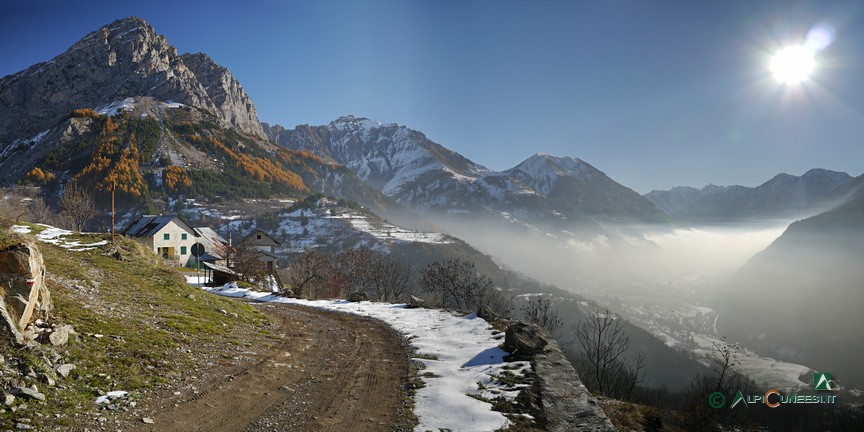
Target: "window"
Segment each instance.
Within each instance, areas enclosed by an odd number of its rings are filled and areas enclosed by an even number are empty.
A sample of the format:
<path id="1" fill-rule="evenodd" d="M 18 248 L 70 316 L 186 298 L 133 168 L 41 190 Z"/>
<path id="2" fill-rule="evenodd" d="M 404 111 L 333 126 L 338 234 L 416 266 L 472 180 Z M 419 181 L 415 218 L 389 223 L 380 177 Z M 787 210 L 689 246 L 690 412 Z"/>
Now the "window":
<path id="1" fill-rule="evenodd" d="M 258 241 L 259 240 L 262 238 L 260 234 L 258 234 L 257 237 Z"/>
<path id="2" fill-rule="evenodd" d="M 165 233 L 164 235 L 163 233 L 163 240 L 170 240 L 170 235 L 169 233 Z"/>
<path id="3" fill-rule="evenodd" d="M 187 239 L 187 235 L 186 233 L 182 233 L 181 236 L 181 240 L 185 240 Z"/>
<path id="4" fill-rule="evenodd" d="M 187 253 L 187 247 L 185 246 L 181 246 L 180 251 L 181 255 L 186 255 Z"/>

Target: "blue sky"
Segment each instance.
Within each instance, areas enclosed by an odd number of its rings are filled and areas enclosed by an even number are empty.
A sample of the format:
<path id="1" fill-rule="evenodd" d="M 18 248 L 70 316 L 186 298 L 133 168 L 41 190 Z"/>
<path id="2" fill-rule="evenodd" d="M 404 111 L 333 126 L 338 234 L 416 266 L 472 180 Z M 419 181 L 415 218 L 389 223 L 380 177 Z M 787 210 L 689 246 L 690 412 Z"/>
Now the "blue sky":
<path id="1" fill-rule="evenodd" d="M 861 175 L 864 149 L 864 6 L 861 2 L 799 1 L 557 1 L 258 1 L 226 2 L 144 1 L 1 1 L 0 27 L 0 77 L 61 53 L 84 35 L 118 18 L 134 15 L 146 19 L 181 52 L 205 52 L 232 71 L 253 99 L 261 120 L 289 127 L 299 124 L 325 124 L 341 115 L 352 114 L 405 125 L 423 132 L 433 140 L 491 168 L 508 169 L 537 151 L 581 158 L 640 193 L 676 185 L 733 184 L 756 185 L 782 171 L 798 175 L 815 166 Z M 817 70 L 810 81 L 800 86 L 785 86 L 773 81 L 768 67 L 771 55 L 785 45 L 802 43 L 809 30 L 820 23 L 832 26 L 835 36 L 833 43 L 817 54 Z"/>

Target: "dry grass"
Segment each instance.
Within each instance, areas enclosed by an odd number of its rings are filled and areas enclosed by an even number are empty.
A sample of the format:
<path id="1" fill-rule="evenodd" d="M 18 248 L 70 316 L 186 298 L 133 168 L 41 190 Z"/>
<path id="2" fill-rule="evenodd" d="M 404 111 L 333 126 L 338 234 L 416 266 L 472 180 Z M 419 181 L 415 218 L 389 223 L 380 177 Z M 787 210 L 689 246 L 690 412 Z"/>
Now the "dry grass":
<path id="1" fill-rule="evenodd" d="M 74 252 L 43 243 L 37 243 L 45 259 L 48 287 L 55 305 L 54 322 L 73 325 L 78 335 L 72 343 L 46 355 L 59 355 L 63 362 L 74 363 L 77 368 L 68 379 L 60 379 L 55 387 L 38 385 L 48 400 L 42 404 L 30 403 L 26 411 L 0 413 L 0 429 L 12 429 L 22 416 L 29 418 L 39 417 L 42 430 L 78 429 L 95 415 L 111 417 L 115 411 L 101 411 L 93 402 L 100 392 L 123 390 L 140 399 L 188 375 L 199 366 L 223 357 L 227 354 L 247 350 L 249 345 L 268 337 L 269 319 L 248 305 L 213 295 L 190 286 L 176 270 L 163 264 L 154 254 L 131 240 L 119 236 L 116 247 L 124 259 L 119 260 L 106 256 L 111 244 L 90 251 Z M 0 345 L 0 353 L 8 359 L 19 358 L 27 354 L 6 342 Z M 101 235 L 86 235 L 70 238 L 90 243 L 109 238 Z M 0 241 L 11 238 L 0 230 Z M 45 355 L 35 352 L 36 357 Z"/>

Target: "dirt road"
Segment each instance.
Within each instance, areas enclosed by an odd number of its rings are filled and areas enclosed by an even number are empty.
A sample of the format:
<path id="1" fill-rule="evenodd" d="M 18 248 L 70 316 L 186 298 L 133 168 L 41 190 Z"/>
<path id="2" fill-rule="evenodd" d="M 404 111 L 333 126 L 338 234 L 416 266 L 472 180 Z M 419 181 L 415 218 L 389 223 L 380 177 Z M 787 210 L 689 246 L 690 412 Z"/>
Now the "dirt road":
<path id="1" fill-rule="evenodd" d="M 193 389 L 185 390 L 151 404 L 143 414 L 154 421 L 152 425 L 139 423 L 141 431 L 388 431 L 410 427 L 400 409 L 405 401 L 405 386 L 409 363 L 399 335 L 384 323 L 372 319 L 297 306 L 279 305 L 257 305 L 273 316 L 275 336 L 268 346 L 252 346 L 248 355 L 252 358 L 241 366 L 208 368 L 207 376 Z"/>

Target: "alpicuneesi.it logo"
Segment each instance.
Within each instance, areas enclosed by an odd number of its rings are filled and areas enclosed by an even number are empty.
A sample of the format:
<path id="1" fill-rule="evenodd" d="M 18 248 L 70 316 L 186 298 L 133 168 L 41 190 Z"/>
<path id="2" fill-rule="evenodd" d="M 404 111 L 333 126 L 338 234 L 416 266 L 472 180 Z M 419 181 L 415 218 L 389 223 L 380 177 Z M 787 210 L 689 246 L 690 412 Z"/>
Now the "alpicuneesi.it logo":
<path id="1" fill-rule="evenodd" d="M 772 389 L 763 394 L 751 394 L 745 395 L 739 390 L 734 397 L 729 407 L 732 409 L 739 405 L 746 407 L 752 404 L 762 403 L 771 408 L 776 408 L 783 404 L 831 404 L 836 403 L 836 395 L 830 394 L 791 394 L 785 395 L 776 389 Z M 821 391 L 833 391 L 835 388 L 834 382 L 830 373 L 814 373 L 814 390 Z M 721 392 L 712 392 L 708 398 L 709 406 L 716 409 L 722 408 L 726 405 L 727 399 L 725 394 Z"/>

